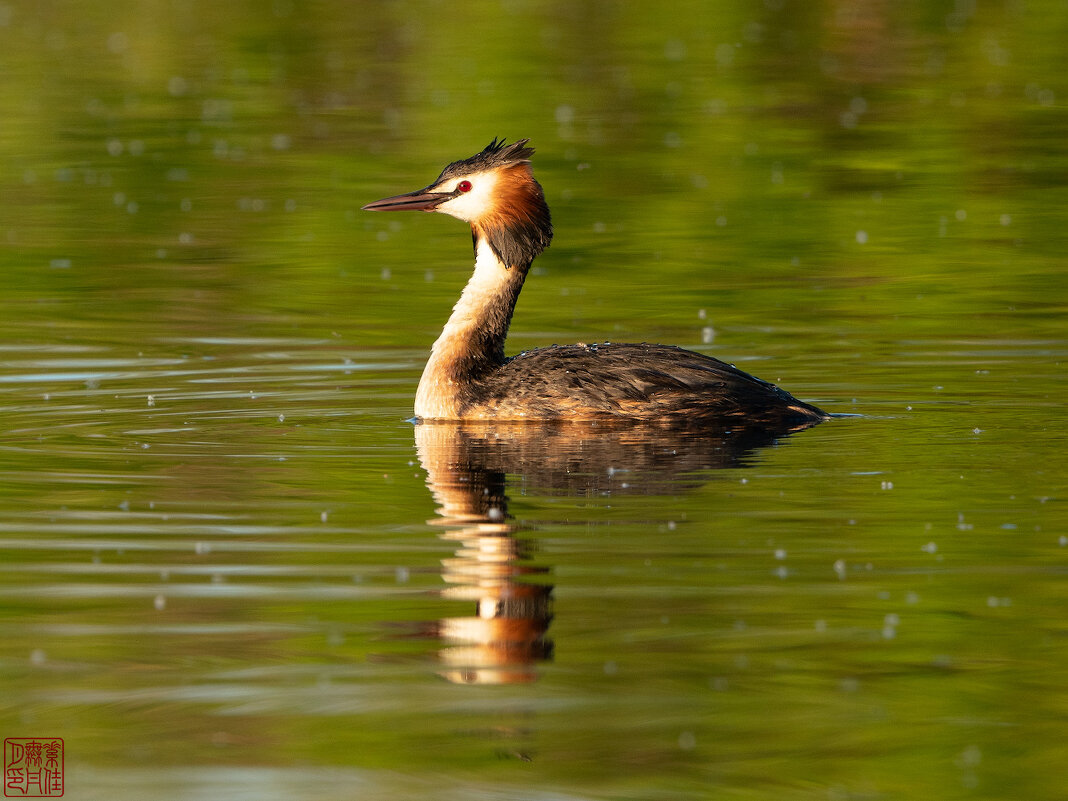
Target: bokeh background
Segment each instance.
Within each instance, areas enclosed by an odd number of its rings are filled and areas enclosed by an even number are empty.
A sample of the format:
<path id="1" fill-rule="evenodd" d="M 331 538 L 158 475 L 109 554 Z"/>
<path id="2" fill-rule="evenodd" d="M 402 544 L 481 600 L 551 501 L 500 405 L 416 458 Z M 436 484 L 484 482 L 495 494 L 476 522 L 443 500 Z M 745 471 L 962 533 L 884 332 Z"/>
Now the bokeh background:
<path id="1" fill-rule="evenodd" d="M 1065 693 L 1065 391 L 1068 170 L 1068 7 L 1063 0 L 859 0 L 722 2 L 48 2 L 0 0 L 0 733 L 66 738 L 67 798 L 846 799 L 1055 799 L 1063 794 L 1068 697 Z M 451 217 L 360 213 L 365 202 L 427 185 L 446 163 L 475 153 L 494 137 L 530 139 L 557 230 L 520 300 L 509 350 L 569 341 L 668 341 L 718 355 L 848 418 L 767 442 L 496 433 L 521 445 L 499 452 L 484 442 L 416 442 L 407 419 L 422 362 L 470 268 L 469 234 Z M 508 592 L 543 588 L 554 609 L 538 617 L 540 652 L 496 654 L 508 670 L 487 670 L 487 655 L 450 652 L 451 620 L 476 614 L 451 561 L 505 541 L 517 577 Z M 508 521 L 474 534 L 436 510 L 474 477 L 507 501 Z M 472 473 L 443 478 L 440 448 L 469 460 Z"/>

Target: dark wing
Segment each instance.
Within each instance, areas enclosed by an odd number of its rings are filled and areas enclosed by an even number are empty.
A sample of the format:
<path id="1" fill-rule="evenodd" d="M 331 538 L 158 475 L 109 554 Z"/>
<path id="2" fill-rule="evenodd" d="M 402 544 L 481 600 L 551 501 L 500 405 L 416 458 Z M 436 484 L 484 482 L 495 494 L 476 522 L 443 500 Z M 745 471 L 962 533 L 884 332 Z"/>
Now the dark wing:
<path id="1" fill-rule="evenodd" d="M 679 347 L 645 344 L 551 346 L 519 354 L 478 384 L 471 402 L 504 417 L 512 407 L 550 416 L 571 417 L 612 416 L 640 419 L 744 419 L 748 422 L 818 421 L 827 417 L 823 412 L 792 397 L 788 393 L 727 363 Z"/>

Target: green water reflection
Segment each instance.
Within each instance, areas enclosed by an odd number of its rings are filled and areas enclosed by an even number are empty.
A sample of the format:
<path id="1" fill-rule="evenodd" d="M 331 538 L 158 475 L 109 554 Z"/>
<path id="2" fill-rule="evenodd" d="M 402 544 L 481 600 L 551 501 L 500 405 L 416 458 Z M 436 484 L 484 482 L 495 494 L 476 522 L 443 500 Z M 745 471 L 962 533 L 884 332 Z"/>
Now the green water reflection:
<path id="1" fill-rule="evenodd" d="M 1052 799 L 1062 795 L 1065 730 L 1065 393 L 1068 13 L 1062 2 L 462 3 L 0 2 L 0 733 L 65 738 L 69 798 L 835 798 Z M 634 432 L 429 434 L 405 423 L 425 354 L 467 276 L 471 245 L 461 223 L 435 215 L 362 215 L 362 203 L 429 182 L 446 162 L 476 153 L 494 136 L 531 138 L 557 232 L 521 297 L 509 349 L 601 339 L 679 343 L 734 362 L 831 411 L 862 415 L 758 442 Z"/>

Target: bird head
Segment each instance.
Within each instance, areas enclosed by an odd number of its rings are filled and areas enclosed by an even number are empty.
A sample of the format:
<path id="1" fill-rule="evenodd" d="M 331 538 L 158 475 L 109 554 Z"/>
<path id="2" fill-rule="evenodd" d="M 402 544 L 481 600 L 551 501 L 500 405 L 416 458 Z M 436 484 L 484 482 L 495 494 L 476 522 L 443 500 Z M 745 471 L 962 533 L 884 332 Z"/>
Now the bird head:
<path id="1" fill-rule="evenodd" d="M 361 207 L 370 211 L 394 211 L 413 210 L 445 213 L 470 224 L 476 246 L 481 239 L 487 241 L 499 260 L 507 267 L 519 266 L 526 267 L 549 245 L 553 234 L 550 214 L 541 185 L 534 179 L 530 163 L 533 148 L 527 147 L 527 138 L 508 144 L 494 139 L 483 151 L 471 157 L 448 164 L 433 183 L 420 190 L 379 200 Z"/>

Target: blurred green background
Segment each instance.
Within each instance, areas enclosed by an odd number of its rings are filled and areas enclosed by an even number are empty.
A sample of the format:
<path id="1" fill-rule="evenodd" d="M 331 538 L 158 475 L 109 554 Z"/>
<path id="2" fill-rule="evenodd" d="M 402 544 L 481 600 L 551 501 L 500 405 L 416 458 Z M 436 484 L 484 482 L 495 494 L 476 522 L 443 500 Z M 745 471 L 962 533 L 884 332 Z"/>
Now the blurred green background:
<path id="1" fill-rule="evenodd" d="M 1065 734 L 1065 391 L 1068 170 L 1068 9 L 1063 0 L 764 2 L 0 2 L 0 733 L 66 737 L 69 798 L 811 799 L 1061 797 Z M 443 539 L 407 418 L 422 362 L 470 269 L 470 241 L 463 224 L 441 215 L 364 215 L 364 202 L 427 185 L 446 163 L 475 153 L 494 137 L 530 138 L 557 232 L 520 298 L 509 350 L 569 341 L 664 341 L 715 353 L 831 411 L 858 413 L 710 468 L 638 479 L 624 462 L 595 465 L 565 488 L 546 486 L 541 465 L 519 460 L 506 471 L 517 537 L 555 588 L 554 653 L 530 685 L 463 687 L 440 680 L 438 621 L 471 610 L 441 595 L 456 543 Z M 667 454 L 695 443 L 664 440 Z"/>

